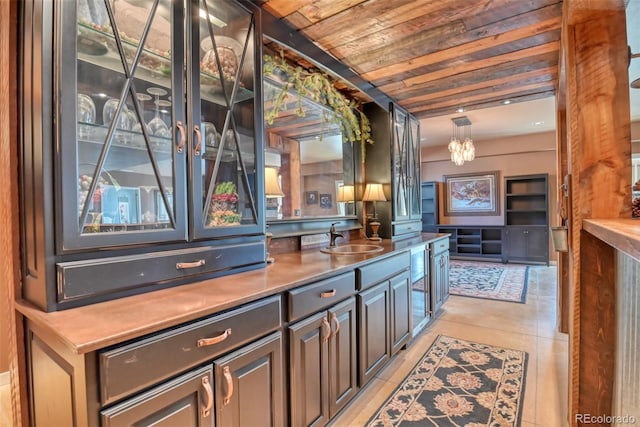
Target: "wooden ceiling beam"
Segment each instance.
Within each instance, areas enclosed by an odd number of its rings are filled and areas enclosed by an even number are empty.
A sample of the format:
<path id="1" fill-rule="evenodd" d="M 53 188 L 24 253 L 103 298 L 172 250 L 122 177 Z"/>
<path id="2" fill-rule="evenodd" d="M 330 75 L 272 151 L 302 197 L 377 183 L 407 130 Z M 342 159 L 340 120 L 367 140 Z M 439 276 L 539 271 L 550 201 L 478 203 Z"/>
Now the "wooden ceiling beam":
<path id="1" fill-rule="evenodd" d="M 409 61 L 396 63 L 391 65 L 379 68 L 373 71 L 367 72 L 361 74 L 363 78 L 369 81 L 375 81 L 424 66 L 441 62 L 450 58 L 463 56 L 498 45 L 511 42 L 529 37 L 541 33 L 558 29 L 560 28 L 561 17 L 557 16 L 543 21 L 534 23 L 512 31 L 502 33 L 495 36 L 482 38 L 457 46 L 414 58 Z"/>
<path id="2" fill-rule="evenodd" d="M 523 60 L 528 61 L 535 57 L 551 53 L 557 58 L 560 45 L 559 41 L 555 41 L 546 44 L 501 55 L 499 55 L 476 61 L 462 61 L 460 65 L 449 67 L 444 67 L 440 70 L 404 80 L 404 84 L 401 88 L 397 84 L 393 86 L 389 85 L 380 86 L 380 90 L 390 93 L 394 98 L 403 93 L 410 93 L 423 89 L 424 84 L 438 80 L 444 79 L 451 76 L 455 76 L 480 70 L 485 73 L 489 70 L 495 68 L 497 72 L 496 66 L 513 63 L 515 61 Z"/>
<path id="3" fill-rule="evenodd" d="M 554 85 L 547 82 L 540 82 L 518 87 L 495 91 L 491 91 L 490 96 L 485 93 L 481 93 L 474 95 L 469 95 L 462 97 L 449 97 L 448 99 L 433 103 L 427 104 L 421 107 L 415 106 L 409 110 L 416 113 L 423 111 L 432 109 L 445 108 L 465 107 L 473 104 L 479 101 L 483 101 L 489 99 L 499 100 L 510 99 L 513 97 L 517 97 L 521 94 L 525 94 L 533 92 L 554 91 Z"/>
<path id="4" fill-rule="evenodd" d="M 547 90 L 549 91 L 535 92 L 530 94 L 526 94 L 515 97 L 510 97 L 512 104 L 546 98 L 554 96 L 554 90 Z M 452 107 L 443 107 L 435 109 L 422 111 L 414 113 L 414 116 L 419 119 L 429 118 L 456 113 Z M 478 103 L 465 105 L 465 112 L 481 109 L 502 106 L 502 101 L 504 98 L 492 99 L 484 100 Z"/>
<path id="5" fill-rule="evenodd" d="M 541 82 L 555 81 L 557 77 L 556 74 L 557 67 L 547 67 L 544 68 L 510 76 L 491 79 L 463 86 L 454 87 L 447 90 L 435 91 L 425 95 L 408 98 L 402 100 L 403 106 L 410 109 L 414 104 L 428 101 L 432 101 L 462 94 L 474 94 L 479 90 L 501 90 L 510 87 L 527 85 L 532 83 Z"/>

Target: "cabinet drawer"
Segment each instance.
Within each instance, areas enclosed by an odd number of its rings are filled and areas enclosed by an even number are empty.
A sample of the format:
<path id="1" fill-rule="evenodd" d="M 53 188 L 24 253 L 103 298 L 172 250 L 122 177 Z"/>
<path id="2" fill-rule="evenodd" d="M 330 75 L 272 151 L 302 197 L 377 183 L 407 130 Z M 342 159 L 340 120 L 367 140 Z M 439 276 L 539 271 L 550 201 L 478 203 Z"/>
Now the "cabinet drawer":
<path id="1" fill-rule="evenodd" d="M 419 221 L 415 222 L 411 222 L 398 224 L 394 224 L 393 227 L 394 230 L 393 235 L 396 236 L 412 233 L 418 233 L 422 231 L 422 223 Z"/>
<path id="2" fill-rule="evenodd" d="M 181 250 L 166 251 L 140 255 L 125 256 L 59 263 L 57 265 L 59 285 L 57 298 L 59 302 L 66 302 L 120 292 L 135 293 L 135 289 L 154 285 L 158 283 L 195 277 L 219 271 L 228 270 L 232 267 L 240 267 L 264 262 L 264 241 L 243 244 L 216 246 L 207 246 Z"/>
<path id="3" fill-rule="evenodd" d="M 385 279 L 391 277 L 399 272 L 409 268 L 410 264 L 410 252 L 406 251 L 382 260 L 376 261 L 370 264 L 357 269 L 358 275 L 358 290 L 362 290 L 380 282 Z"/>
<path id="4" fill-rule="evenodd" d="M 336 303 L 355 293 L 355 273 L 352 271 L 316 283 L 298 288 L 288 292 L 289 322 L 311 314 Z"/>
<path id="5" fill-rule="evenodd" d="M 448 238 L 444 238 L 435 241 L 431 243 L 432 245 L 432 253 L 433 255 L 449 250 L 449 240 Z"/>
<path id="6" fill-rule="evenodd" d="M 108 404 L 138 390 L 142 389 L 237 347 L 277 329 L 281 326 L 281 296 L 275 296 L 187 325 L 140 340 L 99 354 L 99 364 L 102 404 Z M 211 342 L 202 342 L 209 338 Z"/>

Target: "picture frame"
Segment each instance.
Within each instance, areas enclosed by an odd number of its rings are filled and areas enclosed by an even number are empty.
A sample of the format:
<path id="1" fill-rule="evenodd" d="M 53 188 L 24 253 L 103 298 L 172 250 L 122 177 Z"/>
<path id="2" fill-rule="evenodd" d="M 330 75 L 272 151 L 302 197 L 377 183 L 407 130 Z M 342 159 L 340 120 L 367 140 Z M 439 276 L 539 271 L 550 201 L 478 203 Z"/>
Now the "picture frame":
<path id="1" fill-rule="evenodd" d="M 332 195 L 330 194 L 320 194 L 319 198 L 320 202 L 320 207 L 324 209 L 331 209 L 332 207 Z"/>
<path id="2" fill-rule="evenodd" d="M 499 175 L 499 171 L 484 172 L 450 175 L 444 175 L 445 196 L 444 211 L 444 216 L 454 216 L 499 215 L 498 179 Z"/>
<path id="3" fill-rule="evenodd" d="M 308 191 L 305 193 L 306 203 L 307 205 L 311 205 L 318 204 L 318 199 L 319 199 L 318 195 L 318 191 Z"/>

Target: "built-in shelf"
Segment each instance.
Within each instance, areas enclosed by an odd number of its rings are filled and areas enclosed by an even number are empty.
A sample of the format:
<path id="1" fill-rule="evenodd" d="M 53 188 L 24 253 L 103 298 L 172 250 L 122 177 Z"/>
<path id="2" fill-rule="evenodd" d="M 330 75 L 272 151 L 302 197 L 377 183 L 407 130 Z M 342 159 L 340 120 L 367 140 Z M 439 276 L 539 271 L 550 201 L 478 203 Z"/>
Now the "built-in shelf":
<path id="1" fill-rule="evenodd" d="M 422 212 L 422 232 L 437 232 L 439 202 L 438 198 L 439 196 L 439 188 L 442 183 L 435 181 L 430 181 L 421 183 Z"/>
<path id="2" fill-rule="evenodd" d="M 450 234 L 449 240 L 450 246 L 450 257 L 456 259 L 489 259 L 502 261 L 503 255 L 503 226 L 468 226 L 446 225 L 441 224 L 437 226 L 437 232 Z"/>

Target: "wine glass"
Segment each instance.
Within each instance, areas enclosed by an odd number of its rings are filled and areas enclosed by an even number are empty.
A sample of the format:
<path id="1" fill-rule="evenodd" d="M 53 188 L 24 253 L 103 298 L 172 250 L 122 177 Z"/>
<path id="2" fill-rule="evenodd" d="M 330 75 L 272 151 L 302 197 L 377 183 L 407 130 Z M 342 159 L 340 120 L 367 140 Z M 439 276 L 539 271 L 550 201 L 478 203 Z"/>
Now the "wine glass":
<path id="1" fill-rule="evenodd" d="M 167 94 L 166 90 L 162 88 L 152 87 L 147 90 L 148 93 L 156 97 L 155 104 L 155 116 L 148 124 L 150 130 L 153 135 L 163 137 L 168 137 L 171 135 L 167 125 L 160 117 L 159 110 L 159 106 L 168 106 L 172 104 L 168 101 L 162 101 L 158 98 Z"/>
<path id="2" fill-rule="evenodd" d="M 86 124 L 94 124 L 95 122 L 96 111 L 95 104 L 90 96 L 78 92 L 77 97 L 77 111 L 78 133 L 78 137 L 85 138 L 89 136 L 90 130 Z"/>

